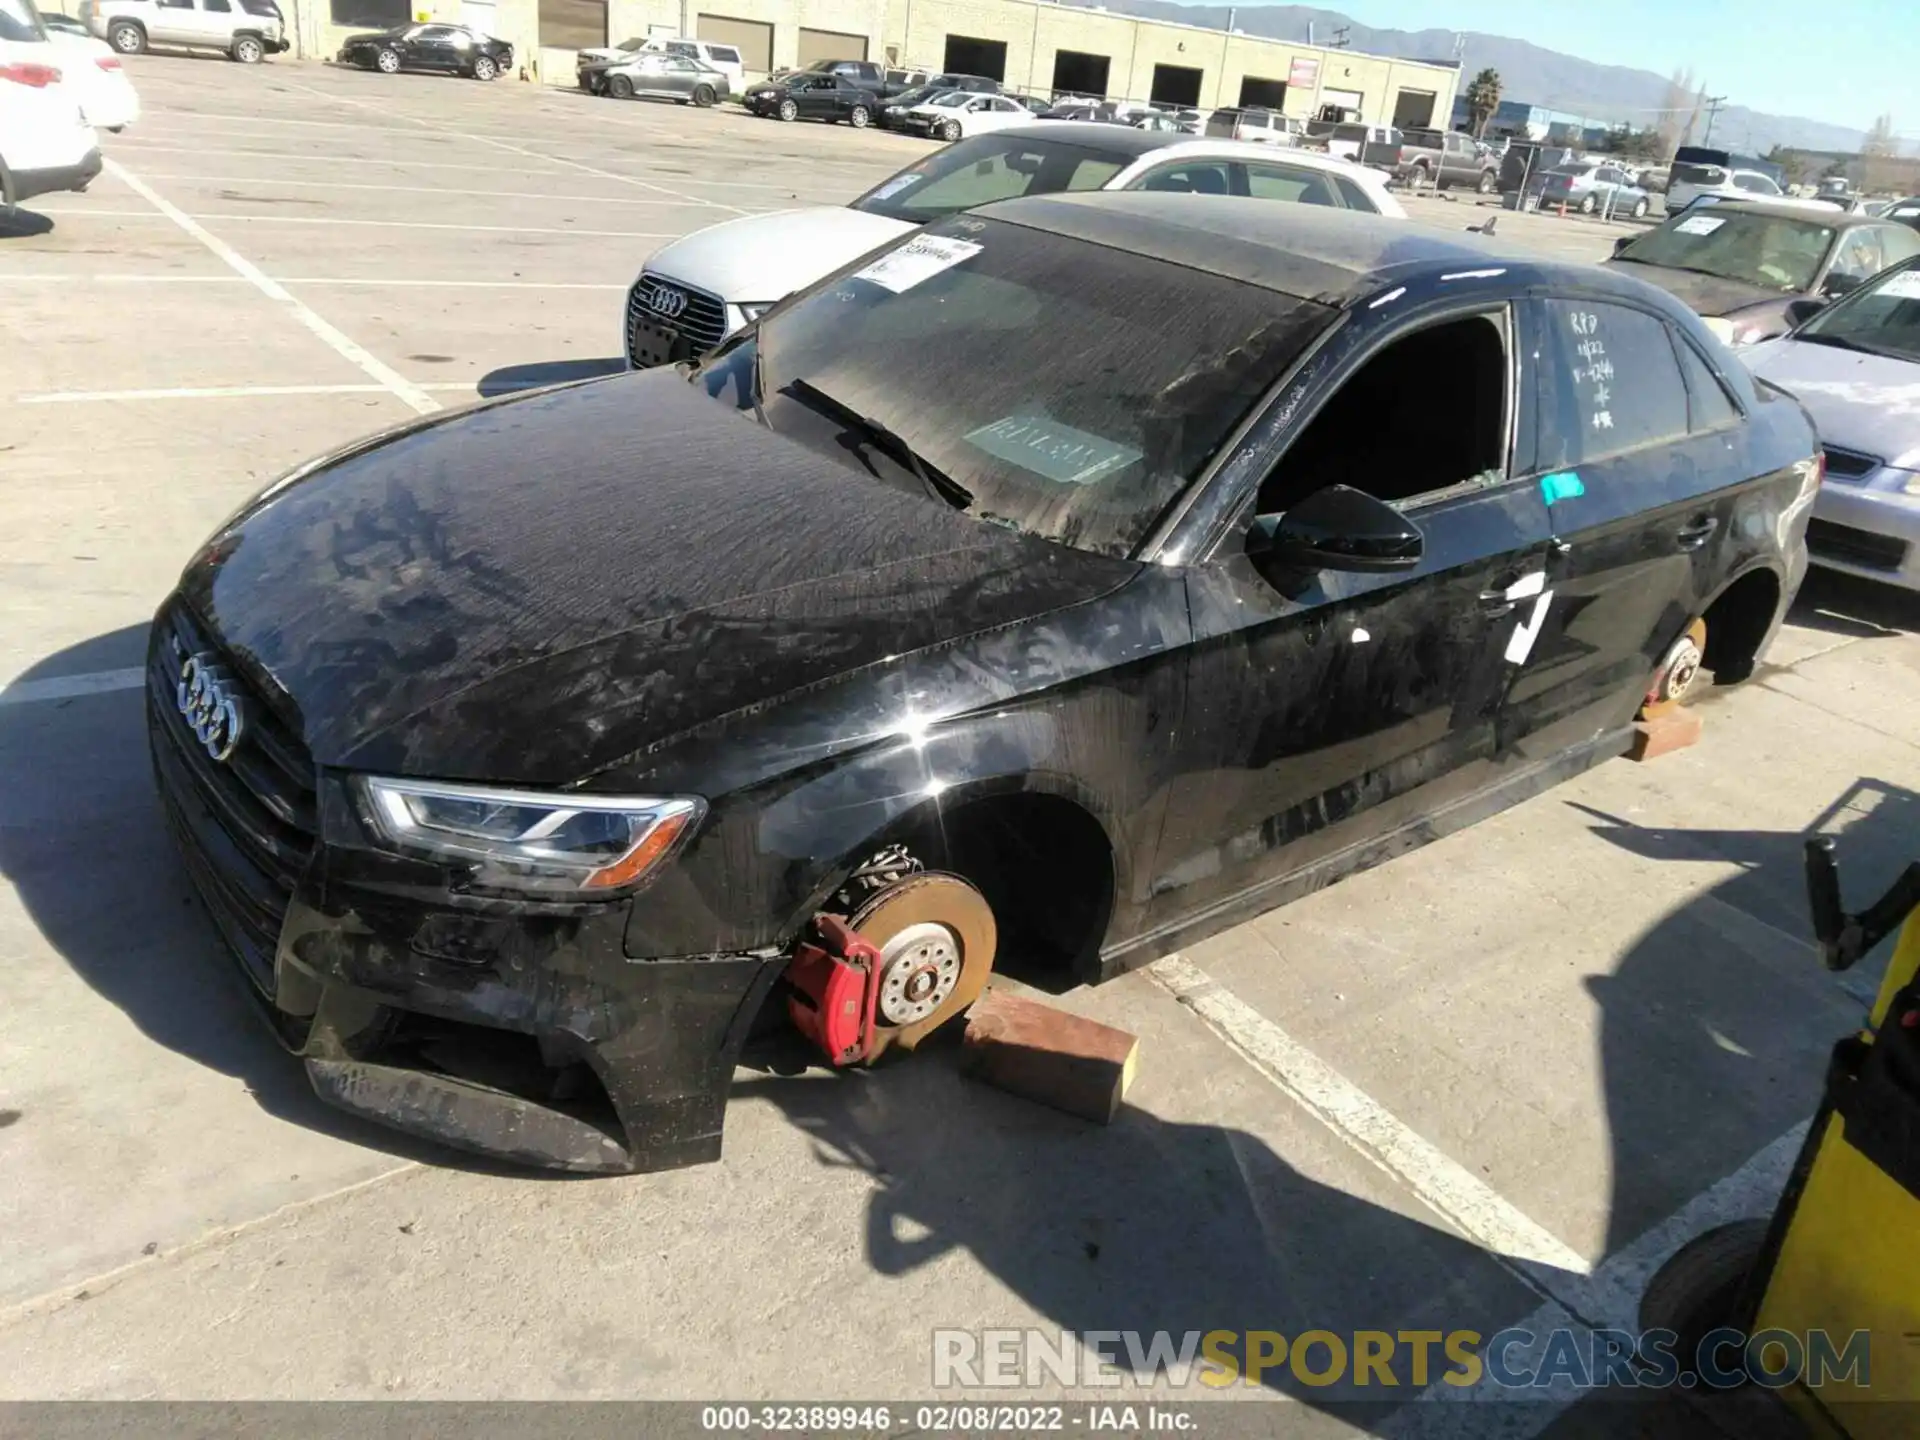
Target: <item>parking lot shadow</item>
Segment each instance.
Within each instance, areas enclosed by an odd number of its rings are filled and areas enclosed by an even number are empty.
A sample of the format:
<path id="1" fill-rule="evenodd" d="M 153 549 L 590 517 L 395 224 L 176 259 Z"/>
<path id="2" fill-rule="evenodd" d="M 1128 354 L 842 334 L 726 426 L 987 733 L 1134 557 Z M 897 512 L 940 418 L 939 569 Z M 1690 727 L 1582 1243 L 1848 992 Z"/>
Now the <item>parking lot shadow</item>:
<path id="1" fill-rule="evenodd" d="M 1794 625 L 1853 638 L 1873 638 L 1891 634 L 1920 632 L 1920 594 L 1844 573 L 1817 568 L 1809 570 L 1788 616 Z"/>
<path id="2" fill-rule="evenodd" d="M 124 686 L 88 693 L 47 695 L 38 682 L 138 668 L 144 658 L 146 627 L 133 626 L 76 644 L 29 669 L 0 697 L 0 870 L 42 938 L 90 988 L 114 1005 L 148 1038 L 221 1074 L 237 1077 L 257 1104 L 278 1118 L 394 1155 L 446 1165 L 466 1163 L 462 1156 L 364 1122 L 324 1104 L 312 1092 L 301 1064 L 277 1045 L 196 897 L 166 827 L 147 756 L 142 689 Z M 88 1030 L 84 1015 L 47 1015 L 44 1021 L 75 1037 L 75 1063 L 84 1067 Z M 23 964 L 24 945 L 11 963 Z"/>
<path id="3" fill-rule="evenodd" d="M 0 240 L 12 238 L 29 238 L 47 234 L 54 230 L 55 222 L 53 218 L 35 211 L 15 207 L 10 209 L 0 205 Z"/>
<path id="4" fill-rule="evenodd" d="M 480 396 L 489 398 L 552 385 L 625 373 L 628 367 L 623 357 L 577 359 L 532 363 L 500 367 L 482 377 L 477 386 Z"/>
<path id="5" fill-rule="evenodd" d="M 1847 788 L 1803 831 L 1647 827 L 1577 802 L 1567 802 L 1594 820 L 1593 835 L 1643 858 L 1676 865 L 1732 862 L 1739 870 L 1660 919 L 1631 946 L 1612 973 L 1587 982 L 1600 1011 L 1600 1058 L 1611 1150 L 1607 1251 L 1626 1244 L 1815 1110 L 1830 1047 L 1857 1024 L 1891 948 L 1890 940 L 1843 979 L 1823 970 L 1815 948 L 1804 883 L 1804 839 L 1815 834 L 1835 837 L 1845 905 L 1863 909 L 1920 853 L 1920 793 L 1865 777 Z"/>
<path id="6" fill-rule="evenodd" d="M 862 1173 L 872 1185 L 860 1246 L 869 1271 L 897 1281 L 963 1253 L 1038 1316 L 1002 1304 L 993 1324 L 1037 1327 L 1057 1346 L 1058 1332 L 1135 1331 L 1142 1346 L 1159 1330 L 1174 1341 L 1215 1330 L 1276 1332 L 1290 1338 L 1317 1329 L 1350 1338 L 1356 1330 L 1496 1330 L 1500 1320 L 1532 1310 L 1538 1298 L 1481 1250 L 1452 1232 L 1310 1178 L 1252 1133 L 1222 1125 L 1174 1121 L 1128 1105 L 1108 1127 L 1086 1124 L 960 1078 L 950 1045 L 872 1070 L 738 1081 L 733 1103 L 769 1102 L 812 1139 L 817 1164 Z M 1414 1393 L 1411 1354 L 1403 1346 L 1392 1361 L 1398 1388 L 1352 1385 L 1350 1363 L 1339 1384 L 1305 1384 L 1287 1358 L 1261 1372 L 1255 1393 L 1287 1395 L 1369 1431 Z M 916 1283 L 924 1368 L 899 1378 L 924 1394 L 968 1375 L 935 1371 L 935 1329 L 952 1326 L 977 1334 L 983 1310 L 973 1292 L 943 1310 L 939 1280 L 931 1273 Z M 1251 1387 L 1243 1372 L 1217 1389 L 1191 1378 L 1179 1393 L 1188 1401 L 1246 1395 Z M 1325 1372 L 1329 1350 L 1309 1346 L 1305 1374 Z M 1130 1368 L 1124 1339 L 1108 1347 L 1122 1370 Z M 1429 1381 L 1450 1367 L 1436 1344 Z M 1117 1403 L 1146 1398 L 1122 1388 L 1106 1394 Z"/>

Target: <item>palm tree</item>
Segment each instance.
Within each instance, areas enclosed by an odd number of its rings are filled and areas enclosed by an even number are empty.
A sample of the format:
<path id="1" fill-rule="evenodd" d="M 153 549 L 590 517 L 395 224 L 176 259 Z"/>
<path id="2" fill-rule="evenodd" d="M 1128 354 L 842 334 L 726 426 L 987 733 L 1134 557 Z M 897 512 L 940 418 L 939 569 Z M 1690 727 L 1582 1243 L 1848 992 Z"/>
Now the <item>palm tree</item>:
<path id="1" fill-rule="evenodd" d="M 1471 129 L 1476 138 L 1480 138 L 1499 105 L 1502 91 L 1502 81 L 1496 69 L 1488 67 L 1482 69 L 1469 84 L 1466 91 L 1466 101 Z"/>

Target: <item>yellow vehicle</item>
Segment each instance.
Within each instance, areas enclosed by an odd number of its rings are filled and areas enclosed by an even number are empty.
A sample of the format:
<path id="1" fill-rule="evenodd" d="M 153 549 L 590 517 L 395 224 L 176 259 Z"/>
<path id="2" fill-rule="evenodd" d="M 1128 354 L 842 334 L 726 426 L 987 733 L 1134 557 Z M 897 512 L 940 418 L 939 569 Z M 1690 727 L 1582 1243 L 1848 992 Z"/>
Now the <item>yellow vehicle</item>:
<path id="1" fill-rule="evenodd" d="M 1898 927 L 1900 938 L 1865 1028 L 1835 1045 L 1821 1106 L 1773 1218 L 1718 1228 L 1683 1247 L 1651 1281 L 1641 1305 L 1641 1327 L 1676 1331 L 1680 1354 L 1695 1355 L 1723 1328 L 1736 1358 L 1793 1409 L 1813 1435 L 1851 1440 L 1909 1440 L 1920 1433 L 1920 862 L 1913 863 L 1881 899 L 1857 916 L 1843 912 L 1831 840 L 1808 841 L 1806 869 L 1815 930 L 1828 969 L 1846 969 Z"/>

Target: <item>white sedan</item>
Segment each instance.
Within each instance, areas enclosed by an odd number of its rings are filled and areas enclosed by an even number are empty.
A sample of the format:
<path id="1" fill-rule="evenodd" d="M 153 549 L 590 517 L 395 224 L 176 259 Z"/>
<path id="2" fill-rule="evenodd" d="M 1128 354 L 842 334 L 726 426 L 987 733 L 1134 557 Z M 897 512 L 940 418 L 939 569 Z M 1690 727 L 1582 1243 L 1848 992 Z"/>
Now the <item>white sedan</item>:
<path id="1" fill-rule="evenodd" d="M 900 119 L 899 128 L 906 132 L 927 135 L 948 142 L 1028 123 L 1035 119 L 1033 112 L 1008 96 L 954 90 L 933 97 L 923 104 L 910 108 Z"/>
<path id="2" fill-rule="evenodd" d="M 948 144 L 843 207 L 819 207 L 745 216 L 698 231 L 654 251 L 629 292 L 623 319 L 623 345 L 630 367 L 642 368 L 700 355 L 782 299 L 915 228 L 991 202 L 1026 195 L 1095 190 L 1148 190 L 1238 196 L 1257 201 L 1309 204 L 1405 218 L 1382 173 L 1327 156 L 1255 142 L 1211 139 L 1090 122 L 1054 121 L 1020 125 Z"/>

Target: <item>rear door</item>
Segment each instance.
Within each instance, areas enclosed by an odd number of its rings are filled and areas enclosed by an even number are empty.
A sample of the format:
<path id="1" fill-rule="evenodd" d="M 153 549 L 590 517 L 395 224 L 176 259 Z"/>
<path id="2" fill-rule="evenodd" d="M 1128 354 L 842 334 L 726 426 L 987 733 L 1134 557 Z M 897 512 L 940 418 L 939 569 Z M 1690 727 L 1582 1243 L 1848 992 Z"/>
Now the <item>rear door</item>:
<path id="1" fill-rule="evenodd" d="M 193 0 L 156 0 L 152 21 L 152 38 L 156 43 L 186 45 L 203 43 L 201 28 L 201 17 Z"/>
<path id="2" fill-rule="evenodd" d="M 1703 357 L 1658 314 L 1612 300 L 1574 297 L 1530 301 L 1527 321 L 1538 363 L 1539 487 L 1550 517 L 1554 547 L 1548 572 L 1548 606 L 1531 665 L 1517 678 L 1504 722 L 1510 741 L 1541 755 L 1630 723 L 1666 649 L 1700 613 L 1724 569 L 1738 492 L 1745 483 L 1743 418 Z"/>
<path id="3" fill-rule="evenodd" d="M 224 46 L 230 44 L 235 23 L 233 0 L 199 0 L 196 16 L 196 26 L 203 44 Z"/>

